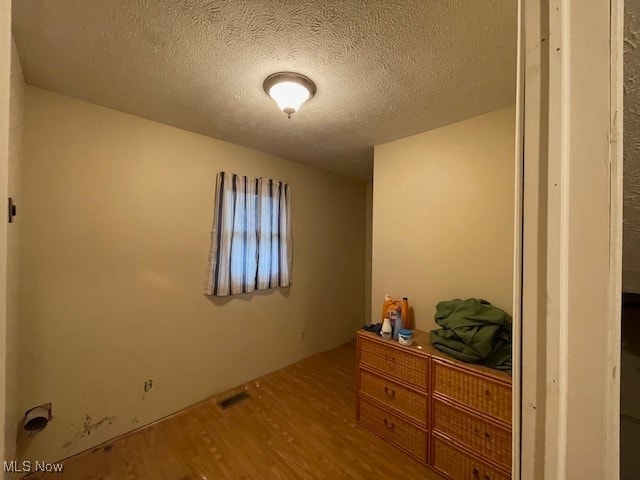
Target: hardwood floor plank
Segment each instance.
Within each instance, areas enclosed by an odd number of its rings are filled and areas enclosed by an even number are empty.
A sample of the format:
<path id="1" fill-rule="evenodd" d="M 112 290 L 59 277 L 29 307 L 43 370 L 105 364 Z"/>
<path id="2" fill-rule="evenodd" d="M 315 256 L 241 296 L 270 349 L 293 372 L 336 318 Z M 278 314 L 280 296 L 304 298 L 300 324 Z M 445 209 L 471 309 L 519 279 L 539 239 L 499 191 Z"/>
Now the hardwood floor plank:
<path id="1" fill-rule="evenodd" d="M 65 460 L 63 473 L 30 475 L 29 480 L 211 480 L 215 479 L 282 480 L 305 479 L 402 480 L 407 478 L 441 480 L 439 476 L 411 458 L 357 425 L 355 419 L 355 343 L 351 342 L 326 352 L 312 356 L 286 368 L 209 399 L 164 420 L 116 439 L 106 444 Z M 218 401 L 245 390 L 251 397 L 224 410 L 218 406 Z"/>

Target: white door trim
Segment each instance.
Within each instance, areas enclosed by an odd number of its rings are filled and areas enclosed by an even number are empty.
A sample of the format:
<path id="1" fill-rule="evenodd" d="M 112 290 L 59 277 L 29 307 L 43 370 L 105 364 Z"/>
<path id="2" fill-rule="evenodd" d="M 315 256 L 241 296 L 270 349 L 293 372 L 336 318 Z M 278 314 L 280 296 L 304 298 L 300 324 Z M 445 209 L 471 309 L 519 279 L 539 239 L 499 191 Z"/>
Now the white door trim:
<path id="1" fill-rule="evenodd" d="M 606 397 L 605 464 L 606 478 L 616 480 L 620 479 L 620 369 L 621 347 L 622 271 L 623 179 L 623 91 L 624 69 L 623 59 L 624 47 L 624 0 L 611 0 L 610 35 L 610 125 L 609 148 L 610 174 L 610 267 L 609 318 L 610 326 L 607 339 L 607 365 L 609 373 L 607 376 Z"/>
<path id="2" fill-rule="evenodd" d="M 619 477 L 619 377 L 621 276 L 622 156 L 621 152 L 622 112 L 622 0 L 531 0 L 524 3 L 524 140 L 523 297 L 521 478 L 529 480 L 586 478 L 615 480 Z"/>
<path id="3" fill-rule="evenodd" d="M 517 44 L 516 126 L 515 151 L 515 174 L 514 245 L 513 288 L 512 376 L 512 478 L 520 479 L 520 458 L 522 378 L 521 371 L 522 319 L 522 256 L 523 200 L 524 136 L 524 81 L 523 74 L 524 70 L 523 33 L 523 13 L 522 0 L 519 0 L 517 24 L 518 33 Z"/>

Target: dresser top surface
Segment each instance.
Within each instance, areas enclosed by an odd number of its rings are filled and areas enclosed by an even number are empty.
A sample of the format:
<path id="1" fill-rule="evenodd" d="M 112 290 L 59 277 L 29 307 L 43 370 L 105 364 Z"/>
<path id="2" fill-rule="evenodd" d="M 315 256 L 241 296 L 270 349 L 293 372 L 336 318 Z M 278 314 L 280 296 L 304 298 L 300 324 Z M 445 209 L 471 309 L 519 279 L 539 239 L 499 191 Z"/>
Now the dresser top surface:
<path id="1" fill-rule="evenodd" d="M 456 359 L 436 349 L 429 341 L 429 333 L 421 330 L 414 330 L 414 340 L 411 346 L 400 345 L 396 340 L 386 340 L 374 333 L 361 330 L 357 332 L 359 336 L 379 342 L 390 347 L 409 352 L 413 354 L 425 356 L 430 356 L 464 368 L 502 381 L 511 384 L 513 380 L 508 373 L 488 367 L 464 362 Z"/>

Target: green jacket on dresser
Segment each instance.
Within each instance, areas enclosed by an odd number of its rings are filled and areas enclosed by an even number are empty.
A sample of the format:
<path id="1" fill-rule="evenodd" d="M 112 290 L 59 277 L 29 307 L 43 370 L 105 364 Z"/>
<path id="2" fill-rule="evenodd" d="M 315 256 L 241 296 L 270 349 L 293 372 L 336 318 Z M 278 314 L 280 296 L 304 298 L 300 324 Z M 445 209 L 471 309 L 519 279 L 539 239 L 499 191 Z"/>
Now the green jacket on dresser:
<path id="1" fill-rule="evenodd" d="M 501 370 L 511 372 L 512 364 L 512 319 L 510 315 L 486 301 L 481 299 L 470 298 L 465 300 L 457 299 L 437 303 L 435 321 L 442 328 L 430 331 L 430 341 L 435 348 L 459 360 L 471 363 L 477 363 Z"/>

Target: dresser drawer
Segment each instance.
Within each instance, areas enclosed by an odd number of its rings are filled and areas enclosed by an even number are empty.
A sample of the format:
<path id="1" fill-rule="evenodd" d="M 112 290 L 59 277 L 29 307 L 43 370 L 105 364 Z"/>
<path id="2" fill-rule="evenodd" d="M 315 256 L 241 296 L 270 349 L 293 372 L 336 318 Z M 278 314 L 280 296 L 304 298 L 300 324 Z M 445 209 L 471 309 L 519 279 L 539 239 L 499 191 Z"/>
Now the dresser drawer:
<path id="1" fill-rule="evenodd" d="M 426 427 L 427 423 L 427 397 L 424 393 L 420 394 L 399 385 L 391 381 L 368 372 L 364 370 L 360 370 L 360 392 L 368 395 L 391 408 L 410 417 L 422 425 Z"/>
<path id="2" fill-rule="evenodd" d="M 442 473 L 456 480 L 511 480 L 511 476 L 465 453 L 451 445 L 444 440 L 435 435 L 431 438 L 434 443 L 434 456 L 433 467 Z"/>
<path id="3" fill-rule="evenodd" d="M 463 411 L 453 406 L 434 398 L 433 403 L 433 430 L 439 432 L 452 439 L 464 444 L 484 457 L 492 459 L 507 469 L 511 469 L 511 458 L 512 454 L 511 445 L 511 430 L 499 426 Z"/>
<path id="4" fill-rule="evenodd" d="M 433 372 L 434 378 L 433 391 L 467 406 L 511 424 L 512 407 L 511 386 L 496 382 L 450 366 L 435 359 L 433 359 Z"/>
<path id="5" fill-rule="evenodd" d="M 404 352 L 399 349 L 389 347 L 377 341 L 364 338 L 360 338 L 360 360 L 361 364 L 369 366 L 384 372 L 397 378 L 407 383 L 420 388 L 426 391 L 428 385 L 427 381 L 428 361 L 426 357 L 419 356 Z"/>
<path id="6" fill-rule="evenodd" d="M 400 419 L 387 411 L 382 409 L 363 399 L 360 399 L 360 413 L 359 420 L 361 424 L 367 427 L 379 435 L 392 444 L 406 451 L 422 462 L 426 462 L 427 433 L 420 429 Z"/>

